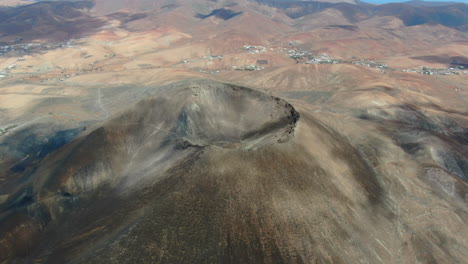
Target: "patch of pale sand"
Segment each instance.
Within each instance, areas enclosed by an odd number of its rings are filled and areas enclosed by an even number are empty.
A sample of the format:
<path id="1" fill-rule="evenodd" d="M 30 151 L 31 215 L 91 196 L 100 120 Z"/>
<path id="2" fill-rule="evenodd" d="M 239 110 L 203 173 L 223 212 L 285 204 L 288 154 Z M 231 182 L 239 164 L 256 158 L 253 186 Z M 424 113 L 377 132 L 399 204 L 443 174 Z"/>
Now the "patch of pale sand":
<path id="1" fill-rule="evenodd" d="M 350 108 L 367 108 L 389 106 L 401 103 L 401 100 L 381 92 L 377 91 L 370 91 L 368 92 L 355 92 L 357 93 L 346 92 L 340 93 L 334 96 L 333 100 L 329 103 L 334 103 L 340 106 Z"/>
<path id="2" fill-rule="evenodd" d="M 295 63 L 294 61 L 281 54 L 271 52 L 266 52 L 258 54 L 251 54 L 241 53 L 224 55 L 224 59 L 217 59 L 217 58 L 210 60 L 206 58 L 200 57 L 188 59 L 188 63 L 184 63 L 177 65 L 177 67 L 188 68 L 199 68 L 220 69 L 225 70 L 242 69 L 248 65 L 257 65 L 267 67 L 275 67 L 280 66 L 291 65 Z M 268 63 L 264 65 L 258 65 L 258 60 L 263 60 Z"/>
<path id="3" fill-rule="evenodd" d="M 79 53 L 76 48 L 69 48 L 65 49 L 58 49 L 53 51 L 49 51 L 45 53 L 38 53 L 30 55 L 21 56 L 22 60 L 15 61 L 16 68 L 11 70 L 12 73 L 25 73 L 38 74 L 53 71 L 76 67 L 76 65 L 88 65 L 90 62 L 90 60 L 86 61 L 84 58 L 80 58 Z"/>
<path id="4" fill-rule="evenodd" d="M 58 67 L 63 68 L 89 68 L 91 64 L 102 60 L 107 59 L 112 52 L 107 49 L 101 45 L 94 43 L 88 43 L 83 46 L 63 49 L 59 49 L 48 52 L 41 56 L 40 59 L 45 62 L 49 62 Z"/>
<path id="5" fill-rule="evenodd" d="M 22 84 L 17 85 L 13 85 L 0 88 L 0 108 L 8 110 L 10 115 L 12 116 L 24 114 L 25 111 L 36 103 L 36 101 L 41 100 L 47 98 L 69 96 L 78 96 L 83 93 L 78 89 L 73 89 L 55 88 L 47 86 L 34 85 Z"/>
<path id="6" fill-rule="evenodd" d="M 23 60 L 14 62 L 16 65 L 21 68 L 29 68 L 32 72 L 33 68 L 34 66 L 36 66 L 38 65 L 43 61 L 39 58 L 41 58 L 41 55 L 26 55 L 21 57 Z M 29 67 L 27 66 L 33 66 L 33 67 Z"/>
<path id="7" fill-rule="evenodd" d="M 17 58 L 0 59 L 0 70 L 14 64 L 17 68 L 10 70 L 14 73 L 20 73 L 29 72 L 32 74 L 57 70 L 86 69 L 109 64 L 115 64 L 115 60 L 123 56 L 135 59 L 139 56 L 138 60 L 144 60 L 140 62 L 131 63 L 129 68 L 137 68 L 138 64 L 153 64 L 157 61 L 156 65 L 164 64 L 165 66 L 178 62 L 180 58 L 206 56 L 206 45 L 197 45 L 190 47 L 183 47 L 167 50 L 157 55 L 149 54 L 144 54 L 160 49 L 168 48 L 176 42 L 185 39 L 191 38 L 190 35 L 179 32 L 160 32 L 154 31 L 133 34 L 128 37 L 128 32 L 122 31 L 117 31 L 113 32 L 102 32 L 97 35 L 97 39 L 104 39 L 109 36 L 118 40 L 114 41 L 99 41 L 92 38 L 76 47 L 64 48 L 49 51 L 42 54 L 36 54 L 28 56 L 24 56 L 22 61 L 17 61 Z"/>
<path id="8" fill-rule="evenodd" d="M 405 26 L 402 20 L 396 17 L 392 16 L 384 16 L 380 17 L 377 17 L 365 20 L 358 23 L 358 26 L 362 28 L 374 28 L 377 26 L 378 28 L 391 29 L 397 29 L 401 28 Z"/>
<path id="9" fill-rule="evenodd" d="M 2 109 L 5 109 L 15 111 L 23 111 L 23 109 L 33 105 L 35 100 L 36 100 L 42 97 L 38 95 L 11 94 L 7 94 L 3 95 L 0 95 L 0 105 Z"/>
<path id="10" fill-rule="evenodd" d="M 18 57 L 8 57 L 6 58 L 0 58 L 0 71 L 3 71 L 3 69 L 7 69 L 10 65 L 16 65 L 18 63 L 17 58 Z"/>
<path id="11" fill-rule="evenodd" d="M 122 84 L 145 85 L 159 85 L 191 78 L 209 78 L 209 76 L 200 73 L 187 71 L 180 69 L 169 69 L 146 69 L 130 70 L 115 72 L 109 72 L 97 73 L 75 76 L 65 81 L 65 83 L 98 84 Z"/>
<path id="12" fill-rule="evenodd" d="M 366 83 L 360 88 L 366 90 L 379 90 L 381 91 L 379 95 L 382 98 L 386 97 L 389 104 L 396 104 L 400 103 L 404 101 L 409 102 L 416 103 L 421 105 L 437 103 L 441 101 L 436 97 L 419 92 L 406 89 L 399 89 L 399 86 L 394 84 L 390 78 L 385 81 L 370 81 Z M 384 89 L 388 89 L 390 90 L 384 93 Z M 390 93 L 391 95 L 387 94 Z"/>
<path id="13" fill-rule="evenodd" d="M 358 83 L 364 83 L 370 80 L 385 78 L 384 75 L 366 67 L 359 67 L 354 65 L 336 64 L 293 64 L 282 67 L 277 67 L 267 68 L 259 72 L 237 71 L 224 73 L 220 75 L 230 81 L 257 88 L 278 90 L 287 91 L 302 91 L 311 90 L 332 91 L 356 89 Z"/>
<path id="14" fill-rule="evenodd" d="M 195 45 L 161 50 L 161 51 L 149 54 L 145 54 L 138 56 L 134 57 L 134 61 L 138 61 L 142 60 L 147 62 L 146 63 L 167 67 L 185 60 L 199 59 L 210 54 L 210 52 L 205 45 L 201 44 L 199 45 Z M 129 65 L 134 65 L 134 62 Z"/>
<path id="15" fill-rule="evenodd" d="M 7 86 L 0 88 L 0 96 L 9 95 L 14 95 L 23 96 L 28 95 L 33 96 L 52 97 L 61 96 L 59 97 L 67 96 L 65 97 L 71 96 L 69 97 L 79 96 L 85 94 L 86 92 L 85 90 L 74 87 L 57 87 L 44 85 L 22 84 L 13 85 Z"/>
<path id="16" fill-rule="evenodd" d="M 127 41 L 125 42 L 120 42 L 113 44 L 112 43 L 112 48 L 115 52 L 117 54 L 124 56 L 133 56 L 138 55 L 144 53 L 153 51 L 158 48 L 161 48 L 161 46 L 153 40 L 149 39 L 127 39 Z"/>
<path id="17" fill-rule="evenodd" d="M 44 86 L 27 84 L 18 84 L 16 85 L 11 85 L 0 88 L 0 95 L 13 94 L 35 94 L 39 95 L 44 92 L 45 89 L 49 88 L 48 86 Z"/>
<path id="18" fill-rule="evenodd" d="M 129 32 L 122 30 L 115 29 L 111 30 L 106 30 L 100 31 L 96 33 L 89 37 L 88 38 L 89 40 L 94 41 L 115 41 L 129 36 Z"/>
<path id="19" fill-rule="evenodd" d="M 184 39 L 190 39 L 191 37 L 191 36 L 185 33 L 177 32 L 165 35 L 157 39 L 157 42 L 161 44 L 162 45 L 170 46 L 171 45 L 174 43 Z"/>
<path id="20" fill-rule="evenodd" d="M 112 49 L 118 54 L 124 56 L 132 56 L 139 55 L 144 53 L 153 52 L 158 49 L 169 48 L 175 43 L 182 40 L 191 38 L 191 36 L 187 34 L 179 32 L 168 33 L 164 34 L 160 32 L 148 32 L 150 33 L 140 34 L 134 35 L 116 42 L 112 44 Z"/>

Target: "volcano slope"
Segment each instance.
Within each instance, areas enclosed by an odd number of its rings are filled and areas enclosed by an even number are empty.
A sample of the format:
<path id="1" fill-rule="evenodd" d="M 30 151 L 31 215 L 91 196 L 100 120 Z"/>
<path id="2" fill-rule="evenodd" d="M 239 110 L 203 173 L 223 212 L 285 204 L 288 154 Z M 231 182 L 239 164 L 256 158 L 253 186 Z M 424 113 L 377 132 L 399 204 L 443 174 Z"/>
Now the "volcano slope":
<path id="1" fill-rule="evenodd" d="M 167 85 L 157 89 L 145 99 L 103 124 L 97 124 L 63 147 L 47 156 L 1 204 L 0 259 L 7 263 L 325 263 L 388 263 L 439 262 L 460 263 L 467 258 L 466 202 L 435 192 L 422 177 L 425 172 L 421 166 L 384 135 L 372 134 L 360 123 L 348 128 L 368 139 L 364 141 L 349 140 L 345 130 L 326 121 L 332 115 L 315 113 L 300 103 L 291 104 L 279 98 L 245 87 L 205 80 L 192 80 Z M 434 177 L 443 177 L 444 184 L 453 186 L 462 197 L 466 195 L 466 184 L 437 168 L 432 168 Z"/>

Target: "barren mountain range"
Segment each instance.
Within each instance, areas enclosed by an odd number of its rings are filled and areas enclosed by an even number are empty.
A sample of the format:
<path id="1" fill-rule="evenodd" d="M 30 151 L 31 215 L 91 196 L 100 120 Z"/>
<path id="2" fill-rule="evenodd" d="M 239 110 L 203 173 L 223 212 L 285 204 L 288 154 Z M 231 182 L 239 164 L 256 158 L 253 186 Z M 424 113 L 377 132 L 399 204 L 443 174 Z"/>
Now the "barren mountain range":
<path id="1" fill-rule="evenodd" d="M 416 1 L 378 5 L 357 1 L 191 0 L 150 0 L 38 1 L 0 0 L 0 263 L 466 263 L 468 259 L 468 5 L 461 3 L 433 3 Z"/>

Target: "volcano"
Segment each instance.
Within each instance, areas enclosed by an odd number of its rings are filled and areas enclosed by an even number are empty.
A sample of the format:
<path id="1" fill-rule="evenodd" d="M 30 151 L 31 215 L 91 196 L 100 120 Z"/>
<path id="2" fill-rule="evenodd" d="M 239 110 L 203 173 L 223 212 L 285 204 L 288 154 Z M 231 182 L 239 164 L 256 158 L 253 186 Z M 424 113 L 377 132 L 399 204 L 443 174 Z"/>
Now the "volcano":
<path id="1" fill-rule="evenodd" d="M 171 84 L 153 89 L 147 97 L 103 124 L 84 132 L 74 140 L 45 158 L 24 184 L 2 204 L 1 256 L 6 260 L 42 261 L 49 263 L 97 263 L 116 261 L 174 263 L 197 262 L 224 263 L 274 263 L 345 262 L 358 259 L 370 250 L 387 251 L 377 242 L 369 245 L 368 239 L 392 241 L 408 231 L 414 235 L 403 249 L 410 258 L 427 250 L 416 246 L 421 240 L 433 241 L 425 229 L 399 230 L 406 219 L 399 216 L 392 204 L 393 188 L 409 188 L 386 183 L 386 174 L 374 168 L 375 157 L 363 146 L 356 148 L 341 132 L 326 125 L 318 119 L 284 100 L 254 89 L 206 80 L 190 80 Z M 417 180 L 408 174 L 408 180 Z M 409 172 L 403 163 L 402 170 Z"/>

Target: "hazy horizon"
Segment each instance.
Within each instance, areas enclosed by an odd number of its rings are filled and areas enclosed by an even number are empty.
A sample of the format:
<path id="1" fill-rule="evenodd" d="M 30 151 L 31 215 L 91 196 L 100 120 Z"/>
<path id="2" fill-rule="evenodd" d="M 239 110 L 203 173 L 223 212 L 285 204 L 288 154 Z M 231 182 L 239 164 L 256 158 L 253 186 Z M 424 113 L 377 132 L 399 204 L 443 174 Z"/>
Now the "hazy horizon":
<path id="1" fill-rule="evenodd" d="M 407 2 L 411 0 L 364 0 L 364 2 L 380 4 L 389 3 L 396 3 Z M 468 3 L 468 0 L 423 0 L 426 2 L 453 2 Z"/>

